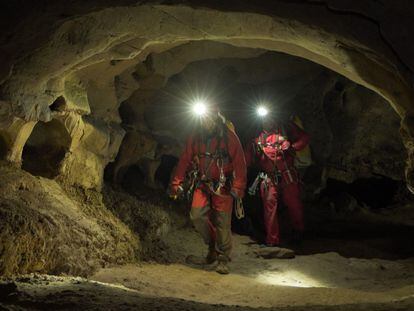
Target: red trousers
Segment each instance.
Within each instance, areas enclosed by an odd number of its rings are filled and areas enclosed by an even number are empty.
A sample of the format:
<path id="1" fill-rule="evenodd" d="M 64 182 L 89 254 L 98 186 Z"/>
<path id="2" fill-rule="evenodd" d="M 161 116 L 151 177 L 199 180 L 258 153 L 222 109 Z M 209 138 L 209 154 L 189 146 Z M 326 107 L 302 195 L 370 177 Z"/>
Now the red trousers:
<path id="1" fill-rule="evenodd" d="M 293 229 L 301 232 L 304 230 L 303 211 L 303 205 L 300 198 L 300 186 L 299 182 L 287 183 L 284 179 L 277 185 L 269 178 L 268 178 L 262 182 L 260 186 L 260 192 L 264 209 L 264 220 L 266 235 L 266 244 L 279 244 L 280 240 L 279 225 L 277 212 L 279 196 L 279 192 L 281 192 L 281 197 L 285 205 L 288 209 L 289 218 L 290 218 Z"/>

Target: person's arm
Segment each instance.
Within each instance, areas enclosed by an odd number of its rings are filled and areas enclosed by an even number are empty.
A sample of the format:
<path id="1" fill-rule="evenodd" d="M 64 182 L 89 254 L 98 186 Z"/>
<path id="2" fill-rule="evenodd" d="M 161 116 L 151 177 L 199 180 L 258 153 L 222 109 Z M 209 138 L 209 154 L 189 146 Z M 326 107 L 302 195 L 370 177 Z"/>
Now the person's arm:
<path id="1" fill-rule="evenodd" d="M 231 131 L 228 131 L 229 139 L 229 151 L 232 161 L 233 169 L 233 173 L 234 177 L 232 186 L 231 193 L 235 198 L 241 198 L 244 196 L 244 192 L 246 187 L 247 179 L 247 172 L 245 156 L 239 139 L 236 134 Z"/>
<path id="2" fill-rule="evenodd" d="M 247 168 L 253 165 L 254 163 L 255 155 L 254 144 L 254 140 L 253 140 L 247 144 L 244 149 L 244 152 L 246 164 Z"/>
<path id="3" fill-rule="evenodd" d="M 303 149 L 309 144 L 310 138 L 309 134 L 308 134 L 302 129 L 294 123 L 292 121 L 291 126 L 291 146 L 295 151 L 299 151 Z"/>
<path id="4" fill-rule="evenodd" d="M 171 186 L 171 191 L 176 194 L 184 181 L 186 176 L 186 173 L 193 159 L 193 137 L 189 137 L 189 139 L 187 140 L 185 148 L 181 156 L 175 171 L 174 176 L 172 179 Z"/>

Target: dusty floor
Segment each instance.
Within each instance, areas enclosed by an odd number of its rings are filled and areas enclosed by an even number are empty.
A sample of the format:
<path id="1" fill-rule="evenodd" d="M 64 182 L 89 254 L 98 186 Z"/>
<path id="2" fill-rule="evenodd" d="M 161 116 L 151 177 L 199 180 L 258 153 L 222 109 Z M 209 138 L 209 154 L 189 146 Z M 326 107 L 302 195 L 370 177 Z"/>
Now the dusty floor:
<path id="1" fill-rule="evenodd" d="M 165 239 L 166 244 L 177 250 L 174 264 L 166 265 L 155 263 L 117 266 L 100 270 L 88 280 L 79 278 L 34 275 L 19 278 L 7 286 L 0 287 L 1 306 L 7 310 L 32 309 L 64 309 L 68 310 L 76 308 L 84 310 L 96 309 L 117 310 L 249 310 L 253 308 L 287 310 L 414 310 L 414 258 L 398 260 L 347 258 L 332 252 L 300 256 L 290 260 L 274 259 L 269 260 L 258 258 L 253 252 L 258 246 L 245 237 L 234 235 L 235 249 L 231 265 L 232 275 L 222 276 L 210 270 L 214 267 L 199 268 L 185 265 L 185 256 L 190 253 L 205 252 L 195 231 L 185 228 L 171 232 Z"/>
<path id="2" fill-rule="evenodd" d="M 0 166 L 2 173 L 0 209 L 6 217 L 0 218 L 0 224 L 12 224 L 13 215 L 25 215 L 32 211 L 56 217 L 56 230 L 43 236 L 48 238 L 45 243 L 25 242 L 27 232 L 38 238 L 36 231 L 25 230 L 17 221 L 11 232 L 7 227 L 0 227 L 7 250 L 20 256 L 13 271 L 26 271 L 21 267 L 31 258 L 39 260 L 39 253 L 29 252 L 21 246 L 39 251 L 43 247 L 53 253 L 65 246 L 68 251 L 58 253 L 62 266 L 71 264 L 79 270 L 36 270 L 39 274 L 19 276 L 10 279 L 0 278 L 0 310 L 248 310 L 276 309 L 281 310 L 414 310 L 414 247 L 412 239 L 414 235 L 414 206 L 408 205 L 397 210 L 391 209 L 375 213 L 366 209 L 350 213 L 338 212 L 332 214 L 321 205 L 309 212 L 318 220 L 309 223 L 309 235 L 302 246 L 296 249 L 298 255 L 291 260 L 257 258 L 255 251 L 260 247 L 245 236 L 234 235 L 234 249 L 230 275 L 222 276 L 214 272 L 214 266 L 201 268 L 187 265 L 184 258 L 190 254 L 206 254 L 201 239 L 189 224 L 186 206 L 171 203 L 161 196 L 148 191 L 135 197 L 119 191 L 107 189 L 102 200 L 89 195 L 81 196 L 73 188 L 67 197 L 64 189 L 54 181 L 32 177 L 28 174 Z M 139 264 L 120 265 L 119 261 L 98 271 L 87 279 L 67 276 L 51 276 L 40 273 L 44 271 L 81 275 L 87 266 L 84 260 L 108 250 L 113 240 L 118 241 L 119 228 L 140 237 L 141 259 L 148 260 Z M 90 244 L 82 242 L 76 234 L 82 228 L 80 219 L 95 220 L 97 229 L 81 236 L 104 243 Z M 31 224 L 42 232 L 43 218 L 28 218 Z M 55 257 L 39 252 L 47 262 Z M 109 249 L 112 256 L 119 256 L 119 249 Z M 9 198 L 22 204 L 7 205 Z M 6 254 L 0 249 L 3 258 L 16 258 Z"/>
<path id="3" fill-rule="evenodd" d="M 177 263 L 168 266 L 155 264 L 131 265 L 100 270 L 91 279 L 103 282 L 121 284 L 129 288 L 135 289 L 146 295 L 178 298 L 206 303 L 258 307 L 347 304 L 354 303 L 386 303 L 394 300 L 405 299 L 411 296 L 414 300 L 414 258 L 394 261 L 378 259 L 368 259 L 346 258 L 332 252 L 297 257 L 290 260 L 273 259 L 269 260 L 256 257 L 254 250 L 259 246 L 251 242 L 247 237 L 235 236 L 235 249 L 231 265 L 232 275 L 222 276 L 208 270 L 213 266 L 202 269 L 188 266 L 183 262 L 186 254 L 205 252 L 197 235 L 192 230 L 180 230 L 171 233 L 166 239 L 167 244 L 173 246 L 177 251 Z"/>

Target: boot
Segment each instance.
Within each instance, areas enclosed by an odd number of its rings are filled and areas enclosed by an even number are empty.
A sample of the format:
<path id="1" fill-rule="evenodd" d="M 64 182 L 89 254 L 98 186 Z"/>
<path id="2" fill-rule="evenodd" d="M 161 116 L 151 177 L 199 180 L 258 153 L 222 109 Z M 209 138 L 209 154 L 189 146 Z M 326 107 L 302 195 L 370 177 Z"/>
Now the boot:
<path id="1" fill-rule="evenodd" d="M 214 248 L 210 248 L 208 253 L 206 257 L 204 257 L 192 255 L 187 256 L 186 261 L 188 264 L 199 265 L 209 265 L 214 263 L 217 259 L 217 253 L 215 249 Z"/>
<path id="2" fill-rule="evenodd" d="M 228 259 L 225 255 L 221 255 L 221 253 L 218 257 L 218 264 L 216 268 L 216 272 L 220 274 L 229 274 Z"/>
<path id="3" fill-rule="evenodd" d="M 206 263 L 209 264 L 213 264 L 217 259 L 218 255 L 215 249 L 213 247 L 212 249 L 210 248 L 208 253 L 206 257 Z"/>

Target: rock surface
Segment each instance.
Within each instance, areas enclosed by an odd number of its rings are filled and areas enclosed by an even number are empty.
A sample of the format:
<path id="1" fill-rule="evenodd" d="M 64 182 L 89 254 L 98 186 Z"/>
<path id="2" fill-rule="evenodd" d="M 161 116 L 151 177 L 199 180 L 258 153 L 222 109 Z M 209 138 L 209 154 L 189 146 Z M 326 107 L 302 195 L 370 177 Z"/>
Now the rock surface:
<path id="1" fill-rule="evenodd" d="M 141 247 L 138 238 L 117 218 L 105 207 L 99 193 L 78 191 L 79 193 L 74 192 L 70 195 L 58 184 L 54 181 L 40 177 L 36 178 L 26 172 L 12 168 L 1 162 L 0 169 L 0 194 L 1 198 L 0 207 L 0 273 L 5 276 L 36 271 L 53 273 L 57 274 L 62 273 L 88 276 L 98 268 L 111 263 L 126 263 L 134 261 L 139 257 Z"/>
<path id="2" fill-rule="evenodd" d="M 59 115 L 72 114 L 70 133 L 76 149 L 72 148 L 65 158 L 61 174 L 73 184 L 96 189 L 101 188 L 104 167 L 114 159 L 124 133 L 119 127 L 118 107 L 137 90 L 151 92 L 163 85 L 168 77 L 186 67 L 182 60 L 190 62 L 207 58 L 225 57 L 233 52 L 219 44 L 204 43 L 197 45 L 198 41 L 211 41 L 230 44 L 240 49 L 237 53 L 249 57 L 260 55 L 264 50 L 279 51 L 305 58 L 328 68 L 378 93 L 388 101 L 401 119 L 401 133 L 408 156 L 405 176 L 410 186 L 413 178 L 413 123 L 414 109 L 412 103 L 414 99 L 412 61 L 407 56 L 414 46 L 406 37 L 413 25 L 409 16 L 414 13 L 412 6 L 390 0 L 380 2 L 368 1 L 363 4 L 357 1 L 308 1 L 299 3 L 290 1 L 243 3 L 238 0 L 224 3 L 197 1 L 188 7 L 186 1 L 170 1 L 165 5 L 150 1 L 143 5 L 127 0 L 83 3 L 77 0 L 66 3 L 55 3 L 45 0 L 34 7 L 28 3 L 20 6 L 11 3 L 3 4 L 7 18 L 3 19 L 3 27 L 0 36 L 2 63 L 0 78 L 0 97 L 1 103 L 0 120 L 1 154 L 12 163 L 20 164 L 23 148 L 37 122 L 58 119 L 55 101 L 63 99 L 65 103 L 60 106 Z M 100 135 L 106 136 L 106 142 L 98 140 L 99 146 L 88 146 Z M 85 172 L 78 176 L 75 170 Z M 163 53 L 163 57 L 151 57 Z M 142 124 L 140 130 L 148 130 Z M 88 113 L 91 118 L 83 119 Z M 27 23 L 33 27 L 24 27 Z"/>

